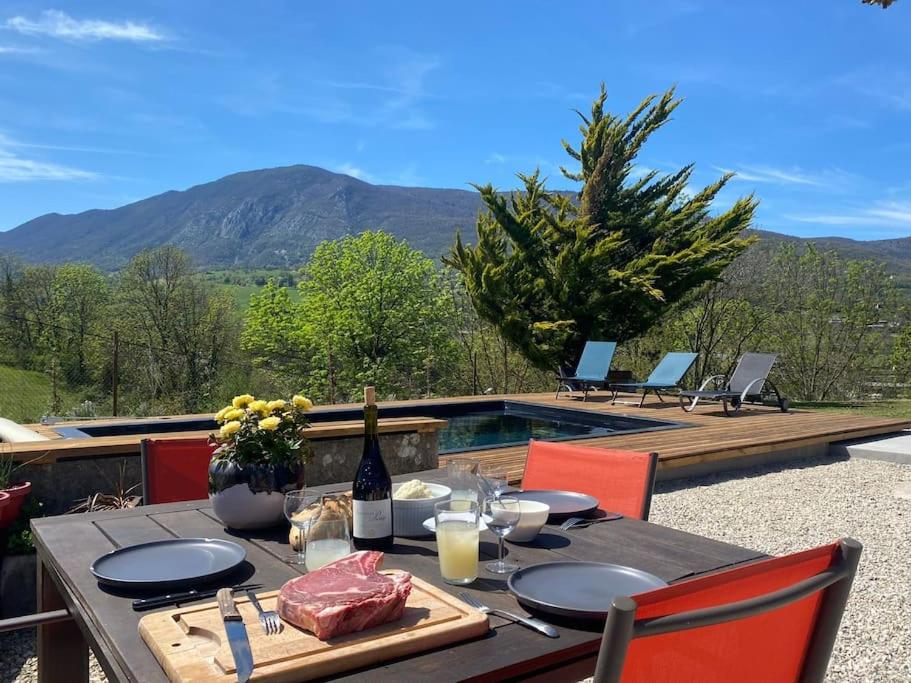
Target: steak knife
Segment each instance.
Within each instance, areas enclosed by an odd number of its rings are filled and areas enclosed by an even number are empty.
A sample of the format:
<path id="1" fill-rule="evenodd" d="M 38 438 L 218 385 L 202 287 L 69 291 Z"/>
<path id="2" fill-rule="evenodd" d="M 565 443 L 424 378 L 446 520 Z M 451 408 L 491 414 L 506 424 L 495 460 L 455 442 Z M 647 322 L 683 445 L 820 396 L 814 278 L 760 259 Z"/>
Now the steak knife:
<path id="1" fill-rule="evenodd" d="M 220 613 L 223 620 L 231 651 L 234 659 L 238 683 L 246 683 L 252 674 L 253 668 L 253 661 L 247 632 L 241 615 L 237 609 L 231 588 L 223 588 L 217 591 L 216 597 Z"/>

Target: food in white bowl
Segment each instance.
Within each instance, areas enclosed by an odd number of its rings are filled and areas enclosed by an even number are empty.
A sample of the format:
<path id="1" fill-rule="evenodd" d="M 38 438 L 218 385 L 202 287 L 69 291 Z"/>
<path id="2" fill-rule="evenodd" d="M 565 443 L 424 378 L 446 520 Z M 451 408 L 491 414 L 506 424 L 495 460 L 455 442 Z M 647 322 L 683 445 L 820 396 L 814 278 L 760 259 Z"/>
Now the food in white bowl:
<path id="1" fill-rule="evenodd" d="M 412 483 L 407 481 L 405 484 L 393 484 L 393 517 L 394 535 L 402 537 L 416 537 L 428 535 L 423 525 L 424 520 L 434 515 L 434 504 L 450 499 L 451 491 L 449 487 L 439 484 L 420 482 L 429 492 L 431 497 L 417 498 L 400 498 L 397 494 L 400 488 Z"/>
<path id="2" fill-rule="evenodd" d="M 433 492 L 427 484 L 418 479 L 413 479 L 400 485 L 394 489 L 393 498 L 397 500 L 413 500 L 426 499 L 434 497 Z"/>
<path id="3" fill-rule="evenodd" d="M 519 500 L 520 518 L 515 528 L 505 535 L 505 539 L 512 542 L 526 543 L 535 539 L 547 521 L 551 508 L 546 504 L 530 500 Z"/>

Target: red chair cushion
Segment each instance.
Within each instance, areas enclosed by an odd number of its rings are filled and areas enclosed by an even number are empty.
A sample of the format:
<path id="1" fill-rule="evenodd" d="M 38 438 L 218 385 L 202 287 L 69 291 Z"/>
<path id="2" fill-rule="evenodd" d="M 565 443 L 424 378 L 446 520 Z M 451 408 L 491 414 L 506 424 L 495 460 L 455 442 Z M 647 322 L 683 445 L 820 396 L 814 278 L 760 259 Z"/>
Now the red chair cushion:
<path id="1" fill-rule="evenodd" d="M 759 615 L 705 627 L 633 639 L 625 661 L 622 683 L 718 682 L 759 683 L 798 681 L 818 612 L 822 591 L 794 603 Z M 740 601 L 780 590 L 817 574 L 832 566 L 839 556 L 838 545 L 834 544 L 783 557 L 766 560 L 635 596 L 637 621 Z"/>
<path id="2" fill-rule="evenodd" d="M 187 438 L 185 439 L 146 439 L 143 443 L 145 458 L 144 480 L 146 495 L 145 504 L 152 504 L 204 499 L 208 497 L 208 468 L 214 448 L 206 438 Z"/>
<path id="3" fill-rule="evenodd" d="M 599 508 L 620 513 L 626 516 L 642 519 L 644 515 L 644 505 L 650 493 L 649 463 L 651 456 L 646 453 L 582 446 L 566 443 L 559 443 L 531 440 L 529 446 L 522 483 L 522 489 L 552 489 L 572 491 L 589 495 L 599 499 Z"/>

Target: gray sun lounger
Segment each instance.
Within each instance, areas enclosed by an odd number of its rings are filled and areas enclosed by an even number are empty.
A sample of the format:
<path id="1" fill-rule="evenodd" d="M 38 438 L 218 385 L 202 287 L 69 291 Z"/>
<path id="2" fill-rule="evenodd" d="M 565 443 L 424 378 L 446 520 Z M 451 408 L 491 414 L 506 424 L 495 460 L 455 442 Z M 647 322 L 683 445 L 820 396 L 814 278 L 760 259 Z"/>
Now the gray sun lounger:
<path id="1" fill-rule="evenodd" d="M 781 395 L 768 376 L 777 358 L 777 354 L 749 353 L 743 354 L 730 378 L 723 375 L 710 377 L 704 381 L 699 390 L 679 392 L 680 407 L 687 412 L 692 412 L 700 400 L 722 402 L 724 414 L 730 416 L 738 412 L 744 403 L 768 404 L 772 399 L 782 412 L 787 412 L 790 405 L 789 400 Z M 712 383 L 721 388 L 713 389 L 706 388 Z"/>
<path id="2" fill-rule="evenodd" d="M 642 390 L 642 396 L 637 407 L 641 408 L 649 391 L 653 391 L 660 401 L 664 401 L 660 392 L 678 388 L 679 383 L 698 357 L 698 353 L 686 352 L 670 352 L 665 355 L 644 382 L 620 383 L 612 383 L 608 386 L 613 392 L 611 403 L 615 405 L 618 394 L 622 391 L 635 392 Z"/>
<path id="3" fill-rule="evenodd" d="M 583 393 L 583 401 L 587 399 L 588 392 L 593 389 L 604 388 L 607 383 L 607 377 L 616 347 L 616 342 L 596 341 L 587 341 L 573 376 L 567 376 L 561 367 L 558 376 L 558 385 L 555 397 L 557 400 L 562 391 L 572 392 L 580 389 Z"/>

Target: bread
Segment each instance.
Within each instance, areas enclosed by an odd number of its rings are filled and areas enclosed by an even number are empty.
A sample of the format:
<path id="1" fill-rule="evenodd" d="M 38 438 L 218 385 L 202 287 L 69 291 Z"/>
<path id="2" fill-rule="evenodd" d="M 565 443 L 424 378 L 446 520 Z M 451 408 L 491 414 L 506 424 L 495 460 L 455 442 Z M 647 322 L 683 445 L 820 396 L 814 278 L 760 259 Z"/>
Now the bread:
<path id="1" fill-rule="evenodd" d="M 352 498 L 350 493 L 345 493 L 326 501 L 321 517 L 325 519 L 337 519 L 341 515 L 346 519 L 350 533 L 352 526 Z M 320 512 L 320 502 L 312 504 L 305 510 L 294 516 L 296 520 L 308 520 Z M 297 526 L 292 526 L 289 535 L 289 542 L 293 550 L 300 550 L 300 531 Z M 319 537 L 320 522 L 318 520 L 311 531 L 312 537 Z"/>

